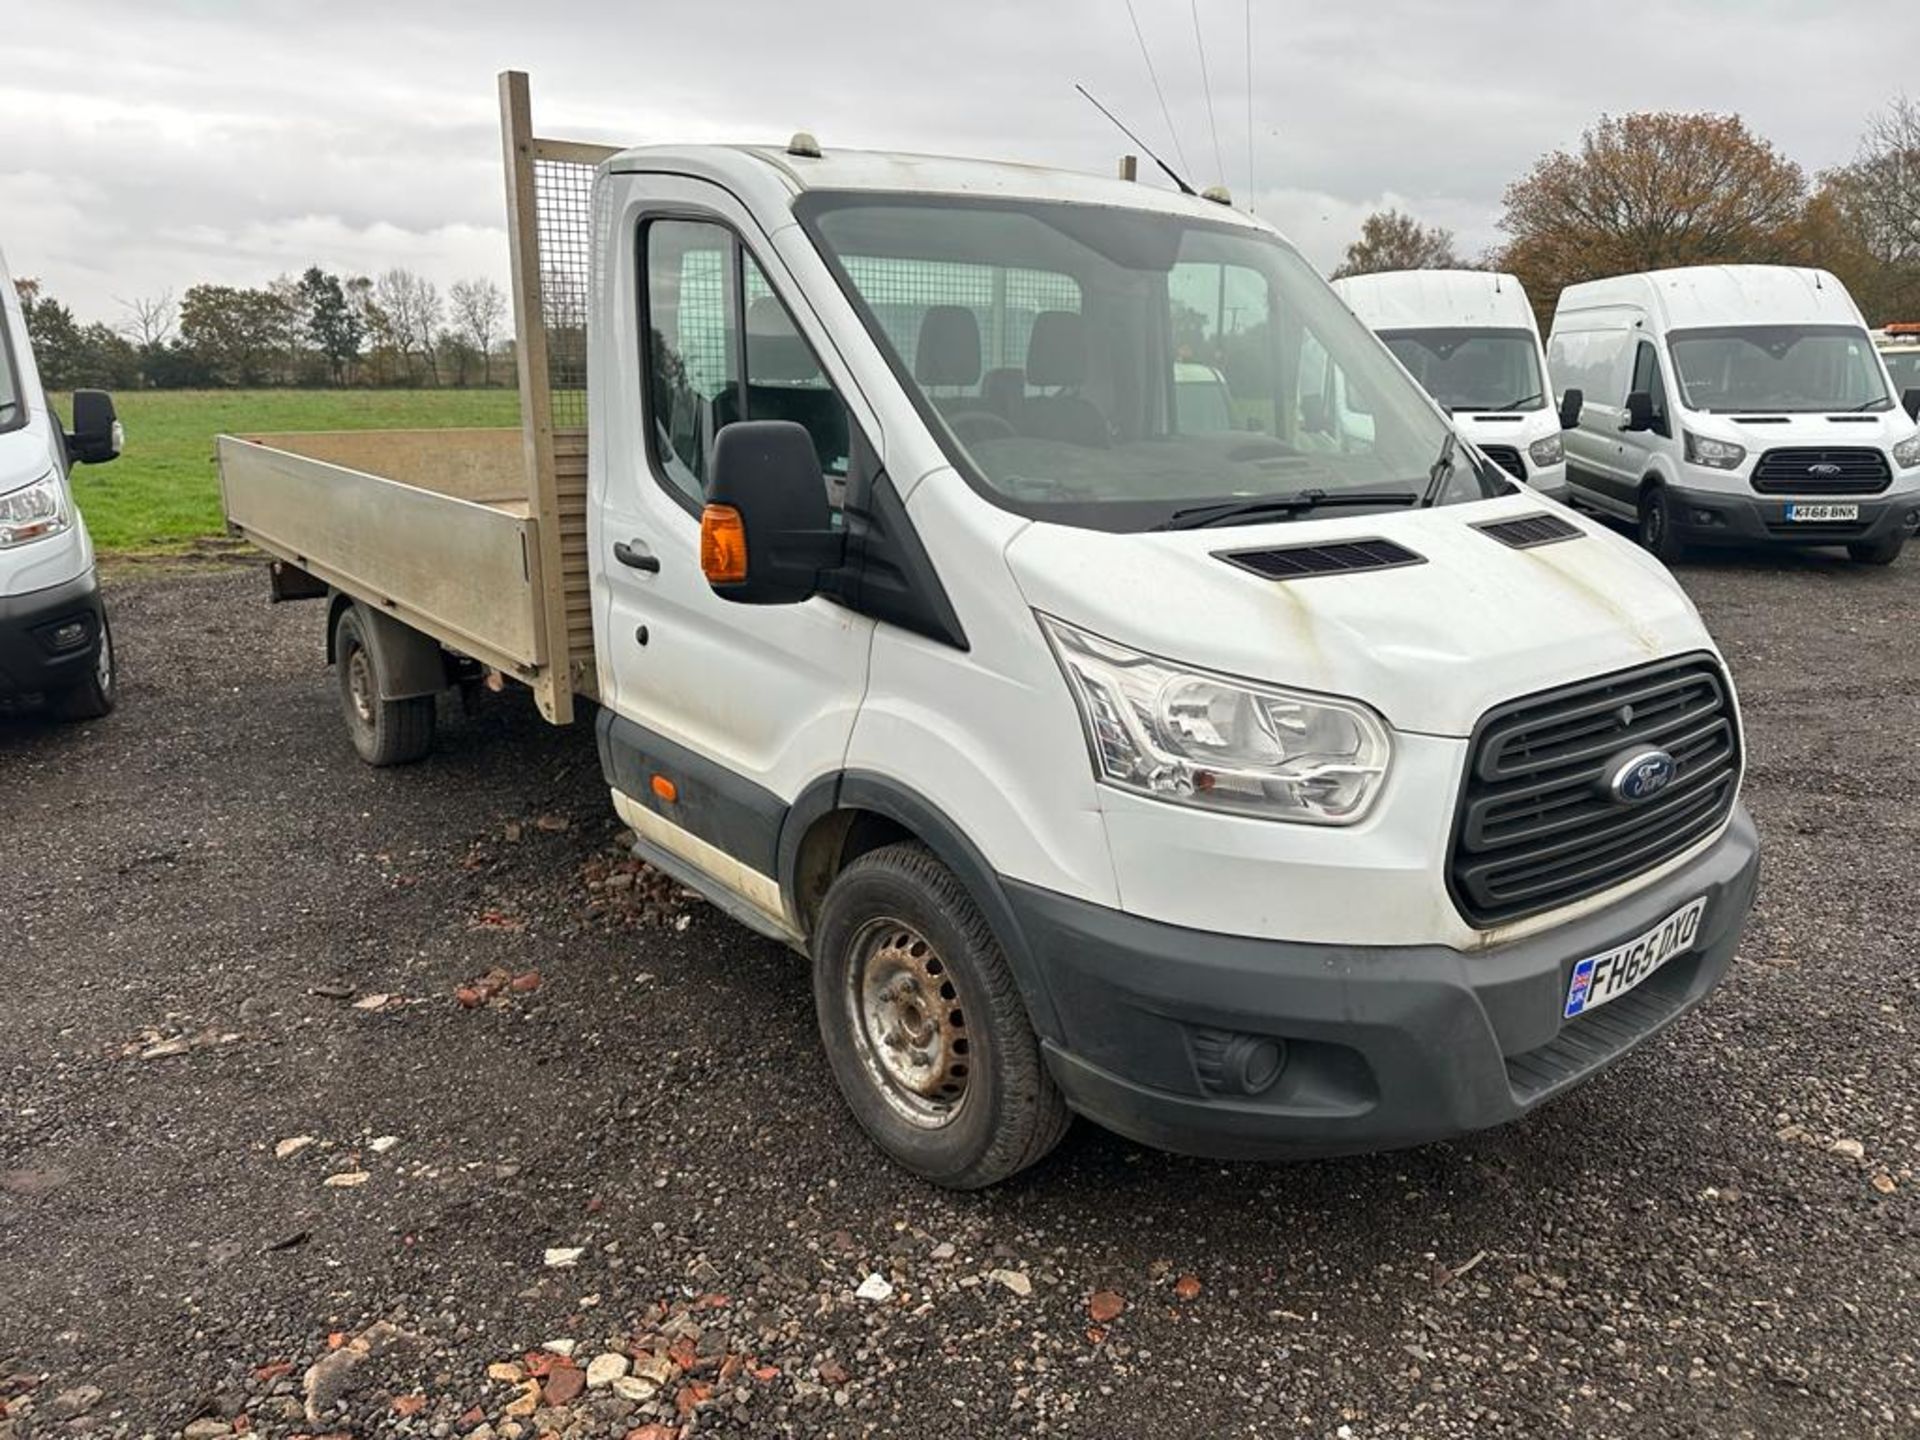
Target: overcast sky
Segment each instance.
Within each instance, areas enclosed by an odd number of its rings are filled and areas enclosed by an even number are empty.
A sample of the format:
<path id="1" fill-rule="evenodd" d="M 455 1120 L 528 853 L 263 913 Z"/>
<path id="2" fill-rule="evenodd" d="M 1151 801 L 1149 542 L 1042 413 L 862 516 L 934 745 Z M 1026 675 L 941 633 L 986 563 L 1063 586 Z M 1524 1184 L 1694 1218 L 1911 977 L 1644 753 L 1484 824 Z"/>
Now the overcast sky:
<path id="1" fill-rule="evenodd" d="M 625 143 L 683 140 L 779 141 L 800 127 L 835 145 L 971 154 L 1108 171 L 1127 144 L 1072 91 L 1077 79 L 1175 158 L 1124 0 L 546 0 L 538 4 L 461 0 L 7 0 L 0 52 L 0 243 L 17 275 L 36 275 L 84 319 L 119 320 L 122 300 L 208 281 L 253 284 L 315 263 L 348 274 L 407 264 L 438 281 L 506 271 L 494 74 L 509 67 L 530 71 L 537 134 Z M 1920 3 L 1718 0 L 1608 7 L 1543 0 L 1252 1 L 1252 142 L 1249 156 L 1247 0 L 1133 0 L 1195 183 L 1222 180 L 1329 269 L 1368 211 L 1391 203 L 1455 230 L 1469 255 L 1496 241 L 1501 191 L 1545 151 L 1570 145 L 1599 114 L 1653 108 L 1735 111 L 1811 172 L 1850 159 L 1865 118 L 1913 80 L 1920 52 Z M 1218 160 L 1194 28 L 1196 8 L 1211 82 Z"/>

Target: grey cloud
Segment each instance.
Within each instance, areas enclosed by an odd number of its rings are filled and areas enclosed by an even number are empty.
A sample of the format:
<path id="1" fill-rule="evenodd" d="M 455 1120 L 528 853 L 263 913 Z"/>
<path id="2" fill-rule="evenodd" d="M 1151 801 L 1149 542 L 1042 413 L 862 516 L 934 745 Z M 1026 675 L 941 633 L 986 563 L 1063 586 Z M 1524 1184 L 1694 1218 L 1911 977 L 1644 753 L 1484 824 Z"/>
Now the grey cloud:
<path id="1" fill-rule="evenodd" d="M 28 7 L 8 22 L 7 83 L 0 95 L 0 241 L 18 272 L 39 274 L 86 318 L 115 318 L 115 297 L 214 279 L 252 283 L 311 262 L 359 270 L 406 262 L 440 279 L 504 267 L 493 74 L 508 65 L 531 71 L 540 130 L 618 142 L 779 138 L 804 125 L 832 144 L 973 153 L 1106 171 L 1126 145 L 1071 89 L 1081 80 L 1172 156 L 1123 0 L 869 4 L 848 0 L 527 4 L 173 0 L 70 0 Z M 1589 4 L 1389 1 L 1337 6 L 1253 0 L 1253 204 L 1329 265 L 1366 211 L 1386 201 L 1458 230 L 1470 250 L 1494 242 L 1501 191 L 1547 149 L 1571 143 L 1600 112 L 1652 108 L 1735 110 L 1812 171 L 1847 159 L 1866 115 L 1900 90 L 1920 41 L 1920 5 L 1845 9 L 1803 0 L 1697 0 L 1602 13 Z M 1221 142 L 1216 163 L 1187 0 L 1134 0 L 1196 180 L 1223 179 L 1247 200 L 1245 0 L 1199 0 Z"/>

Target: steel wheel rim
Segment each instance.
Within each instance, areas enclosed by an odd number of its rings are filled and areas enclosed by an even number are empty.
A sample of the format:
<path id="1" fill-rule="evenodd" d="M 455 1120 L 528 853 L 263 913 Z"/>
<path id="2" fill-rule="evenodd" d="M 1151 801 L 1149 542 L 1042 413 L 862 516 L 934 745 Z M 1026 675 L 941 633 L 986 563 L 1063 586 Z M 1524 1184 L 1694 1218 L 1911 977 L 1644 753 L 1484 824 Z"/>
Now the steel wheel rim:
<path id="1" fill-rule="evenodd" d="M 854 937 L 851 965 L 847 966 L 844 999 L 856 1052 L 871 1083 L 893 1112 L 919 1129 L 938 1129 L 952 1123 L 963 1110 L 971 1087 L 972 1046 L 963 1009 L 946 963 L 932 944 L 912 926 L 889 916 L 868 921 Z"/>
<path id="2" fill-rule="evenodd" d="M 355 713 L 363 724 L 371 725 L 374 721 L 373 688 L 371 669 L 364 647 L 355 647 L 348 660 L 347 671 L 349 697 Z"/>
<path id="3" fill-rule="evenodd" d="M 111 635 L 109 630 L 103 625 L 100 645 L 97 652 L 95 666 L 95 677 L 97 686 L 103 694 L 110 694 L 113 688 L 114 676 L 114 667 Z"/>
<path id="4" fill-rule="evenodd" d="M 1647 506 L 1646 529 L 1650 545 L 1657 546 L 1664 538 L 1665 523 L 1664 500 L 1656 494 L 1650 498 Z"/>

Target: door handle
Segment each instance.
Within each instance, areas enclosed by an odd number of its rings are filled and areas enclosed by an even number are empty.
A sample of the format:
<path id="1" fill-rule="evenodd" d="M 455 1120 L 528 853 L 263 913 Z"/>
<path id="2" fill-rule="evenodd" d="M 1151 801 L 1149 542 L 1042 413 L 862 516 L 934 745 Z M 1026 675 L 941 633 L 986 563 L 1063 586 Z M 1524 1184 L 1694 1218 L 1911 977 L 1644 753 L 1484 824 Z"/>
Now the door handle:
<path id="1" fill-rule="evenodd" d="M 619 541 L 614 544 L 613 551 L 616 560 L 624 566 L 650 573 L 658 573 L 661 568 L 660 561 L 641 540 Z"/>

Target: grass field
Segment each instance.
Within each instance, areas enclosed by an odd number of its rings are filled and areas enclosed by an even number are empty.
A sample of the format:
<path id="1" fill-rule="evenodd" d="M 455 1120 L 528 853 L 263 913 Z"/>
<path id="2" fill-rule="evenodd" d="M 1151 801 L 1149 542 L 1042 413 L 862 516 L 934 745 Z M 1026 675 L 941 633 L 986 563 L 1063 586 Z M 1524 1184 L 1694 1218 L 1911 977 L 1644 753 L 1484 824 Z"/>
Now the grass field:
<path id="1" fill-rule="evenodd" d="M 74 489 L 97 548 L 109 554 L 174 551 L 224 531 L 214 457 L 214 435 L 222 433 L 347 429 L 511 426 L 519 423 L 517 392 L 499 389 L 416 391 L 257 390 L 120 392 L 114 399 L 127 436 L 122 458 L 108 465 L 74 469 Z M 71 415 L 70 397 L 60 397 L 63 413 Z"/>

